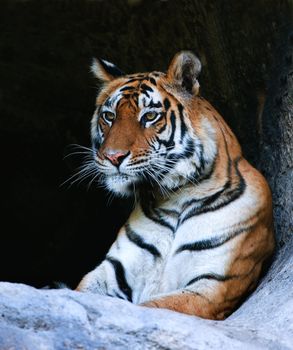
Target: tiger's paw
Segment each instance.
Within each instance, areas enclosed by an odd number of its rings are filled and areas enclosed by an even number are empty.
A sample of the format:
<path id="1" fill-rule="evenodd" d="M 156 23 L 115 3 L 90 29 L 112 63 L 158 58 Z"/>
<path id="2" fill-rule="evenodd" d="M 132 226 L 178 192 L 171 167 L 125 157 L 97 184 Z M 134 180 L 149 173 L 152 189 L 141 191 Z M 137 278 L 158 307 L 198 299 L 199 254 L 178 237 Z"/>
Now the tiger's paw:
<path id="1" fill-rule="evenodd" d="M 137 305 L 151 308 L 159 308 L 160 306 L 158 302 L 156 301 L 146 301 L 148 302 L 144 302 Z"/>

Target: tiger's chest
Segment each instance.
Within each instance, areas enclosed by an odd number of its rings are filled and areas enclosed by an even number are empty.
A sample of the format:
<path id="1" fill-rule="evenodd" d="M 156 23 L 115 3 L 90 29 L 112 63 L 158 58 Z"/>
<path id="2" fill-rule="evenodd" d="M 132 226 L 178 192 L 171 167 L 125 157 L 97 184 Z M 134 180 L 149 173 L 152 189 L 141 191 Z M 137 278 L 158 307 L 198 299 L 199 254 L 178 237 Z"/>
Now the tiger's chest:
<path id="1" fill-rule="evenodd" d="M 223 225 L 223 213 L 214 212 L 196 216 L 183 221 L 188 211 L 174 208 L 154 209 L 147 211 L 140 208 L 132 213 L 127 224 L 124 226 L 121 238 L 127 245 L 127 249 L 124 249 L 124 256 L 120 256 L 126 266 L 135 266 L 128 277 L 133 289 L 133 302 L 137 303 L 149 300 L 150 296 L 185 288 L 194 277 L 214 271 L 219 274 L 224 274 L 228 265 L 233 250 L 234 242 L 212 249 L 208 249 L 215 239 L 217 232 Z"/>

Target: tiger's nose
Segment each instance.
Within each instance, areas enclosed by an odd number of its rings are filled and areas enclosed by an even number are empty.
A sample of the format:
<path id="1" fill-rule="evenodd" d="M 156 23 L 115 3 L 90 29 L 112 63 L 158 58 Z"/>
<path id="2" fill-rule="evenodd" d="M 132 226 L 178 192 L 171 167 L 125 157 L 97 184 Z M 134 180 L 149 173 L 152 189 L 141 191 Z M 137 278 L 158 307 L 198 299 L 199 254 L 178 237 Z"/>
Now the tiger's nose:
<path id="1" fill-rule="evenodd" d="M 104 157 L 110 161 L 113 165 L 118 166 L 122 163 L 124 159 L 128 156 L 130 152 L 128 151 L 123 151 L 109 150 L 103 153 Z"/>

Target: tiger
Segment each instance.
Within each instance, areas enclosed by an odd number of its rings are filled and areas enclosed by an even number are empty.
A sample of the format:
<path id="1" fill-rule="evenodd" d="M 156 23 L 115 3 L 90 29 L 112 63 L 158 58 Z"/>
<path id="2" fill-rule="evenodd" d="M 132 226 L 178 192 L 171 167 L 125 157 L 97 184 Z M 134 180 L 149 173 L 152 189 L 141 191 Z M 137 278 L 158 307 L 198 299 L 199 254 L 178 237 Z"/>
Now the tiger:
<path id="1" fill-rule="evenodd" d="M 230 316 L 255 289 L 260 281 L 265 263 L 273 254 L 275 247 L 271 190 L 264 176 L 243 157 L 240 145 L 235 135 L 219 113 L 199 92 L 200 85 L 198 79 L 202 66 L 200 59 L 191 51 L 186 50 L 176 53 L 165 72 L 155 71 L 144 73 L 125 74 L 115 65 L 103 59 L 94 58 L 91 69 L 100 84 L 95 110 L 90 123 L 91 153 L 91 165 L 98 183 L 108 191 L 118 196 L 135 198 L 133 209 L 101 263 L 82 277 L 74 291 L 89 292 L 126 300 L 142 307 L 167 309 L 205 319 L 222 320 Z"/>

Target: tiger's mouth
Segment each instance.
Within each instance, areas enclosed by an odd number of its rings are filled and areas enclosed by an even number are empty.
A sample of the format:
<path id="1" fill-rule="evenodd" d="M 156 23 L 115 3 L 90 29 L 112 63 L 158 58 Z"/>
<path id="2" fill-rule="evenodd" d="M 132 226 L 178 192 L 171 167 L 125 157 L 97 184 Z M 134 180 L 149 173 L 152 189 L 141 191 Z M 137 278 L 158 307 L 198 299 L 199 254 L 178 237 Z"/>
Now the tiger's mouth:
<path id="1" fill-rule="evenodd" d="M 121 173 L 117 173 L 112 175 L 107 175 L 106 177 L 107 179 L 115 182 L 115 181 L 118 182 L 128 182 L 133 180 L 134 179 L 130 179 L 133 177 L 126 174 Z"/>
<path id="2" fill-rule="evenodd" d="M 127 196 L 131 195 L 143 186 L 149 186 L 154 187 L 156 186 L 161 187 L 161 184 L 160 184 L 164 177 L 170 170 L 168 164 L 163 163 L 163 159 L 159 159 L 156 156 L 156 161 L 152 162 L 149 158 L 139 161 L 139 165 L 137 160 L 134 164 L 129 164 L 123 163 L 118 167 L 107 164 L 107 169 L 100 168 L 100 172 L 104 175 L 101 178 L 101 180 L 104 184 L 108 190 L 118 195 Z"/>
<path id="3" fill-rule="evenodd" d="M 108 190 L 118 195 L 123 196 L 128 196 L 132 194 L 134 190 L 134 186 L 138 179 L 136 176 L 133 176 L 121 173 L 115 173 L 117 174 L 108 175 L 104 177 L 104 181 Z"/>

